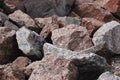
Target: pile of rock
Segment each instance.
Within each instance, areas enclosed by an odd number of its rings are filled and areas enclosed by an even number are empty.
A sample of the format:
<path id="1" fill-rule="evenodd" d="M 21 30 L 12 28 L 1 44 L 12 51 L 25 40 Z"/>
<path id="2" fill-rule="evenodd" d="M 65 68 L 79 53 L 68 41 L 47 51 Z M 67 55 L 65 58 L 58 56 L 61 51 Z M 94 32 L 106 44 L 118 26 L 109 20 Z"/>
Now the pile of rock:
<path id="1" fill-rule="evenodd" d="M 119 0 L 114 0 L 116 1 L 110 0 L 28 0 L 30 1 L 24 0 L 0 0 L 0 80 L 120 80 L 120 34 L 120 25 L 119 20 L 120 22 L 119 12 L 120 8 L 119 7 Z M 111 6 L 109 5 L 114 4 Z"/>

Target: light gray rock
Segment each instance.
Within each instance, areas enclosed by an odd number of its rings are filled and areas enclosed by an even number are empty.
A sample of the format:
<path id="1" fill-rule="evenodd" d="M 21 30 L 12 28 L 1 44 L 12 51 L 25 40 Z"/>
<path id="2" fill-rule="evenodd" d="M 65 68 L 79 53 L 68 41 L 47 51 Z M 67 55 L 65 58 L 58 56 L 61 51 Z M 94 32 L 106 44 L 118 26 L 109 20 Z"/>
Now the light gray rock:
<path id="1" fill-rule="evenodd" d="M 17 26 L 9 21 L 7 21 L 9 20 L 5 21 L 4 26 L 7 27 L 8 27 L 12 29 L 17 31 L 19 29 L 18 26 Z"/>
<path id="2" fill-rule="evenodd" d="M 120 77 L 119 77 L 115 75 L 111 72 L 107 71 L 108 72 L 104 72 L 103 75 L 102 73 L 98 79 L 99 80 L 120 80 Z"/>
<path id="3" fill-rule="evenodd" d="M 63 23 L 65 26 L 71 24 L 80 25 L 80 19 L 77 17 L 58 17 L 58 21 Z"/>
<path id="4" fill-rule="evenodd" d="M 120 32 L 120 24 L 119 23 L 115 21 L 110 21 L 112 22 L 109 22 L 105 24 L 96 31 L 94 35 L 92 40 L 94 44 L 95 45 L 104 44 L 106 45 L 104 45 L 105 47 L 105 48 L 112 52 L 116 54 L 120 54 L 120 34 L 119 36 Z"/>
<path id="5" fill-rule="evenodd" d="M 20 28 L 16 33 L 16 37 L 18 44 L 19 49 L 23 51 L 22 52 L 28 56 L 32 57 L 30 58 L 32 59 L 36 59 L 34 60 L 39 59 L 41 59 L 43 56 L 43 48 L 44 40 L 36 33 L 35 32 L 28 29 L 24 27 Z"/>
<path id="6" fill-rule="evenodd" d="M 0 13 L 0 26 L 4 26 L 4 22 L 8 20 L 9 20 L 9 19 L 6 14 L 5 14 L 1 12 Z"/>

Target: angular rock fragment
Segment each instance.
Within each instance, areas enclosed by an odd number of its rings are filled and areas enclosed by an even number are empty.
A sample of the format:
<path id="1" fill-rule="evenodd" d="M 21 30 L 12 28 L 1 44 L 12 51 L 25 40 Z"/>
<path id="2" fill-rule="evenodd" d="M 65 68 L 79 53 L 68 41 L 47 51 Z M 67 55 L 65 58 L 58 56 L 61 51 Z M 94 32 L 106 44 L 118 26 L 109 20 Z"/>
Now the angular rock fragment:
<path id="1" fill-rule="evenodd" d="M 82 4 L 77 6 L 74 10 L 74 12 L 80 16 L 82 18 L 88 17 L 89 18 L 94 18 L 100 21 L 107 22 L 111 21 L 112 20 L 117 20 L 117 19 L 113 17 L 111 13 L 108 11 L 93 3 L 84 3 Z"/>
<path id="2" fill-rule="evenodd" d="M 33 71 L 29 79 L 30 80 L 50 80 L 48 79 L 53 80 L 78 80 L 78 69 L 72 62 L 72 61 L 64 59 L 64 58 L 54 55 L 46 55 L 42 61 L 37 62 L 38 64 L 36 66 L 38 65 L 39 67 L 33 70 Z"/>
<path id="3" fill-rule="evenodd" d="M 56 16 L 52 16 L 54 17 L 51 17 L 51 21 L 47 22 L 45 26 L 40 33 L 40 36 L 45 39 L 50 35 L 51 31 L 52 31 L 59 28 L 59 25 L 57 21 L 57 17 Z"/>
<path id="4" fill-rule="evenodd" d="M 63 16 L 69 15 L 67 14 L 69 13 L 74 2 L 74 0 L 49 0 L 51 1 L 45 0 L 37 0 L 33 1 L 33 0 L 28 1 L 26 0 L 21 3 L 20 4 L 18 7 L 18 9 L 20 9 L 25 12 L 33 18 L 42 17 L 46 17 L 54 15 Z"/>
<path id="5" fill-rule="evenodd" d="M 18 53 L 14 53 L 16 52 L 16 48 L 14 47 L 17 47 L 15 37 L 15 33 L 16 31 L 6 27 L 0 27 L 0 64 L 1 64 L 9 62 L 14 59 L 14 56 Z"/>
<path id="6" fill-rule="evenodd" d="M 94 2 L 100 5 L 100 6 L 106 9 L 112 13 L 116 16 L 116 18 L 120 19 L 119 16 L 120 18 L 120 8 L 119 10 L 120 6 L 120 0 L 97 0 Z"/>
<path id="7" fill-rule="evenodd" d="M 106 49 L 107 49 L 113 53 L 118 54 L 120 54 L 119 50 L 120 52 L 120 46 L 119 48 L 120 44 L 119 41 L 120 43 L 120 35 L 119 37 L 120 31 L 120 23 L 119 23 L 115 21 L 111 21 L 111 22 L 105 24 L 97 30 L 95 34 L 94 35 L 92 40 L 93 40 L 94 45 L 104 44 L 106 45 L 104 45 Z"/>
<path id="8" fill-rule="evenodd" d="M 20 28 L 16 33 L 16 37 L 19 49 L 26 55 L 30 57 L 31 57 L 31 59 L 35 60 L 33 59 L 37 60 L 35 59 L 41 59 L 43 56 L 43 48 L 44 40 L 36 33 L 35 32 L 28 29 L 24 27 Z"/>
<path id="9" fill-rule="evenodd" d="M 10 65 L 6 65 L 2 70 L 0 73 L 2 74 L 0 79 L 3 80 L 25 80 L 25 78 L 24 69 L 21 69 L 17 67 L 13 67 L 12 64 L 8 64 Z"/>
<path id="10" fill-rule="evenodd" d="M 0 12 L 0 26 L 4 26 L 5 21 L 9 20 L 10 19 L 6 16 L 8 15 L 3 14 L 5 13 Z"/>
<path id="11" fill-rule="evenodd" d="M 30 60 L 28 58 L 24 57 L 19 57 L 14 61 L 12 62 L 14 63 L 4 65 L 0 65 L 0 72 L 1 76 L 0 74 L 0 80 L 25 80 L 26 78 L 24 71 L 24 69 L 28 64 L 28 63 Z"/>
<path id="12" fill-rule="evenodd" d="M 58 17 L 58 22 L 60 22 L 65 26 L 71 24 L 80 25 L 80 19 L 76 17 Z"/>
<path id="13" fill-rule="evenodd" d="M 115 75 L 111 72 L 107 71 L 108 72 L 104 72 L 103 75 L 102 73 L 98 79 L 99 80 L 120 80 L 120 77 L 119 77 Z"/>
<path id="14" fill-rule="evenodd" d="M 31 60 L 26 57 L 19 57 L 14 61 L 12 62 L 12 66 L 20 68 L 23 68 L 27 66 L 31 61 Z"/>
<path id="15" fill-rule="evenodd" d="M 88 31 L 90 36 L 93 36 L 94 32 L 104 24 L 104 22 L 98 20 L 93 18 L 83 18 L 81 24 L 84 28 L 85 26 Z"/>
<path id="16" fill-rule="evenodd" d="M 11 22 L 7 20 L 7 22 L 6 20 L 3 27 L 8 27 L 16 31 L 20 28 Z"/>
<path id="17" fill-rule="evenodd" d="M 76 17 L 61 17 L 51 16 L 53 17 L 43 18 L 35 18 L 35 21 L 37 25 L 41 28 L 43 28 L 40 34 L 41 37 L 46 38 L 47 38 L 52 31 L 59 28 L 63 27 L 67 25 L 72 24 L 80 25 L 80 19 Z"/>
<path id="18" fill-rule="evenodd" d="M 46 43 L 44 45 L 44 51 L 45 55 L 50 54 L 54 54 L 64 57 L 66 59 L 72 60 L 74 63 L 79 69 L 80 77 L 79 79 L 82 80 L 96 80 L 101 73 L 105 71 L 103 70 L 108 70 L 109 68 L 109 67 L 105 59 L 104 58 L 97 55 L 93 53 L 85 52 L 82 53 L 81 51 L 81 53 L 77 52 L 70 51 L 65 49 L 59 48 L 53 45 Z M 90 76 L 92 77 L 87 77 Z"/>
<path id="19" fill-rule="evenodd" d="M 87 32 L 86 28 L 80 26 L 74 25 L 68 25 L 68 26 L 58 29 L 54 29 L 56 30 L 52 31 L 52 38 L 53 44 L 58 45 L 60 47 L 72 50 L 73 51 L 80 51 L 88 48 L 92 46 L 93 46 L 90 38 Z"/>
<path id="20" fill-rule="evenodd" d="M 13 13 L 9 15 L 9 18 L 13 21 L 20 27 L 24 26 L 30 29 L 34 30 L 38 30 L 40 28 L 36 26 L 34 21 L 31 17 L 19 10 L 18 10 Z"/>

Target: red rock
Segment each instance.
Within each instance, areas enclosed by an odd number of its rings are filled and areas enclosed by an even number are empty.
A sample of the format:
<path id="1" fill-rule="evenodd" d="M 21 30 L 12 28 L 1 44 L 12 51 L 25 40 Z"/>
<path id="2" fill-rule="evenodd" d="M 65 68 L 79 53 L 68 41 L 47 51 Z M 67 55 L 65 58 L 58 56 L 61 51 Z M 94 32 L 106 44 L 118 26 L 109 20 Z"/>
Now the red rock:
<path id="1" fill-rule="evenodd" d="M 93 2 L 99 6 L 103 7 L 106 3 L 108 3 L 109 0 L 96 0 Z"/>
<path id="2" fill-rule="evenodd" d="M 93 18 L 84 18 L 83 17 L 82 22 L 81 24 L 84 28 L 85 26 L 88 31 L 90 36 L 92 36 L 95 31 L 105 23 L 103 22 Z"/>
<path id="3" fill-rule="evenodd" d="M 47 21 L 46 24 L 40 33 L 40 36 L 45 39 L 48 37 L 51 32 L 52 31 L 59 28 L 59 24 L 58 23 L 57 18 L 58 17 L 54 16 L 50 18 L 50 21 Z"/>
<path id="4" fill-rule="evenodd" d="M 34 21 L 30 16 L 19 10 L 18 10 L 13 13 L 9 15 L 9 18 L 16 23 L 18 23 L 16 24 L 20 27 L 23 27 L 24 26 L 28 28 L 36 31 L 37 32 L 40 28 L 37 26 L 36 26 Z"/>
<path id="5" fill-rule="evenodd" d="M 97 0 L 96 3 L 98 4 L 102 7 L 106 9 L 112 13 L 114 13 L 120 17 L 120 8 L 119 10 L 120 6 L 120 0 L 101 0 L 103 1 Z M 99 4 L 101 2 L 103 4 Z"/>
<path id="6" fill-rule="evenodd" d="M 77 14 L 82 18 L 88 17 L 89 18 L 94 18 L 100 21 L 107 22 L 111 21 L 112 20 L 116 20 L 111 14 L 110 12 L 93 3 L 84 3 L 82 4 L 77 6 L 74 10 L 75 13 Z"/>
<path id="7" fill-rule="evenodd" d="M 38 62 L 39 68 L 34 69 L 29 79 L 30 80 L 78 80 L 78 68 L 69 60 L 67 60 L 61 57 L 53 55 L 47 55 L 43 60 Z"/>
<path id="8" fill-rule="evenodd" d="M 80 51 L 84 49 L 86 49 L 92 46 L 92 43 L 86 28 L 84 27 L 79 26 L 72 24 L 73 25 L 69 25 L 65 27 L 58 29 L 54 29 L 56 30 L 52 31 L 52 38 L 53 44 L 54 44 L 60 47 L 72 50 L 73 51 Z"/>
<path id="9" fill-rule="evenodd" d="M 12 65 L 15 66 L 22 68 L 26 67 L 31 61 L 31 60 L 26 57 L 19 57 L 14 61 L 13 61 Z"/>

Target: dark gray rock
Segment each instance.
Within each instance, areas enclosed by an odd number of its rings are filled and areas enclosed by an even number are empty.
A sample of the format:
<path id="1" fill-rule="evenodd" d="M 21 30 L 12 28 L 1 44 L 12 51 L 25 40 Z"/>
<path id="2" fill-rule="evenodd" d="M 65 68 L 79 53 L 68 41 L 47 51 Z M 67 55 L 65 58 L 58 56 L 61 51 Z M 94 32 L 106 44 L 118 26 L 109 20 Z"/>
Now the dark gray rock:
<path id="1" fill-rule="evenodd" d="M 16 52 L 17 44 L 16 46 L 15 33 L 16 31 L 11 29 L 7 27 L 0 27 L 0 64 L 2 64 L 10 62 L 14 59 L 16 59 L 14 57 L 17 53 Z"/>
<path id="2" fill-rule="evenodd" d="M 65 16 L 69 13 L 70 10 L 72 5 L 73 5 L 74 1 L 75 0 L 28 0 L 30 1 L 24 0 L 26 1 L 21 2 L 19 6 L 18 5 L 18 9 L 20 9 L 25 12 L 33 18 L 42 17 L 47 17 L 52 15 Z"/>
<path id="3" fill-rule="evenodd" d="M 8 20 L 9 20 L 9 19 L 6 14 L 5 14 L 1 12 L 0 13 L 0 26 L 4 26 L 4 22 Z"/>
<path id="4" fill-rule="evenodd" d="M 24 27 L 20 28 L 16 33 L 16 37 L 18 44 L 19 49 L 26 55 L 30 57 L 30 58 L 34 60 L 35 59 L 36 60 L 37 59 L 41 59 L 43 56 L 43 48 L 44 40 L 36 33 L 35 32 L 28 29 Z"/>

